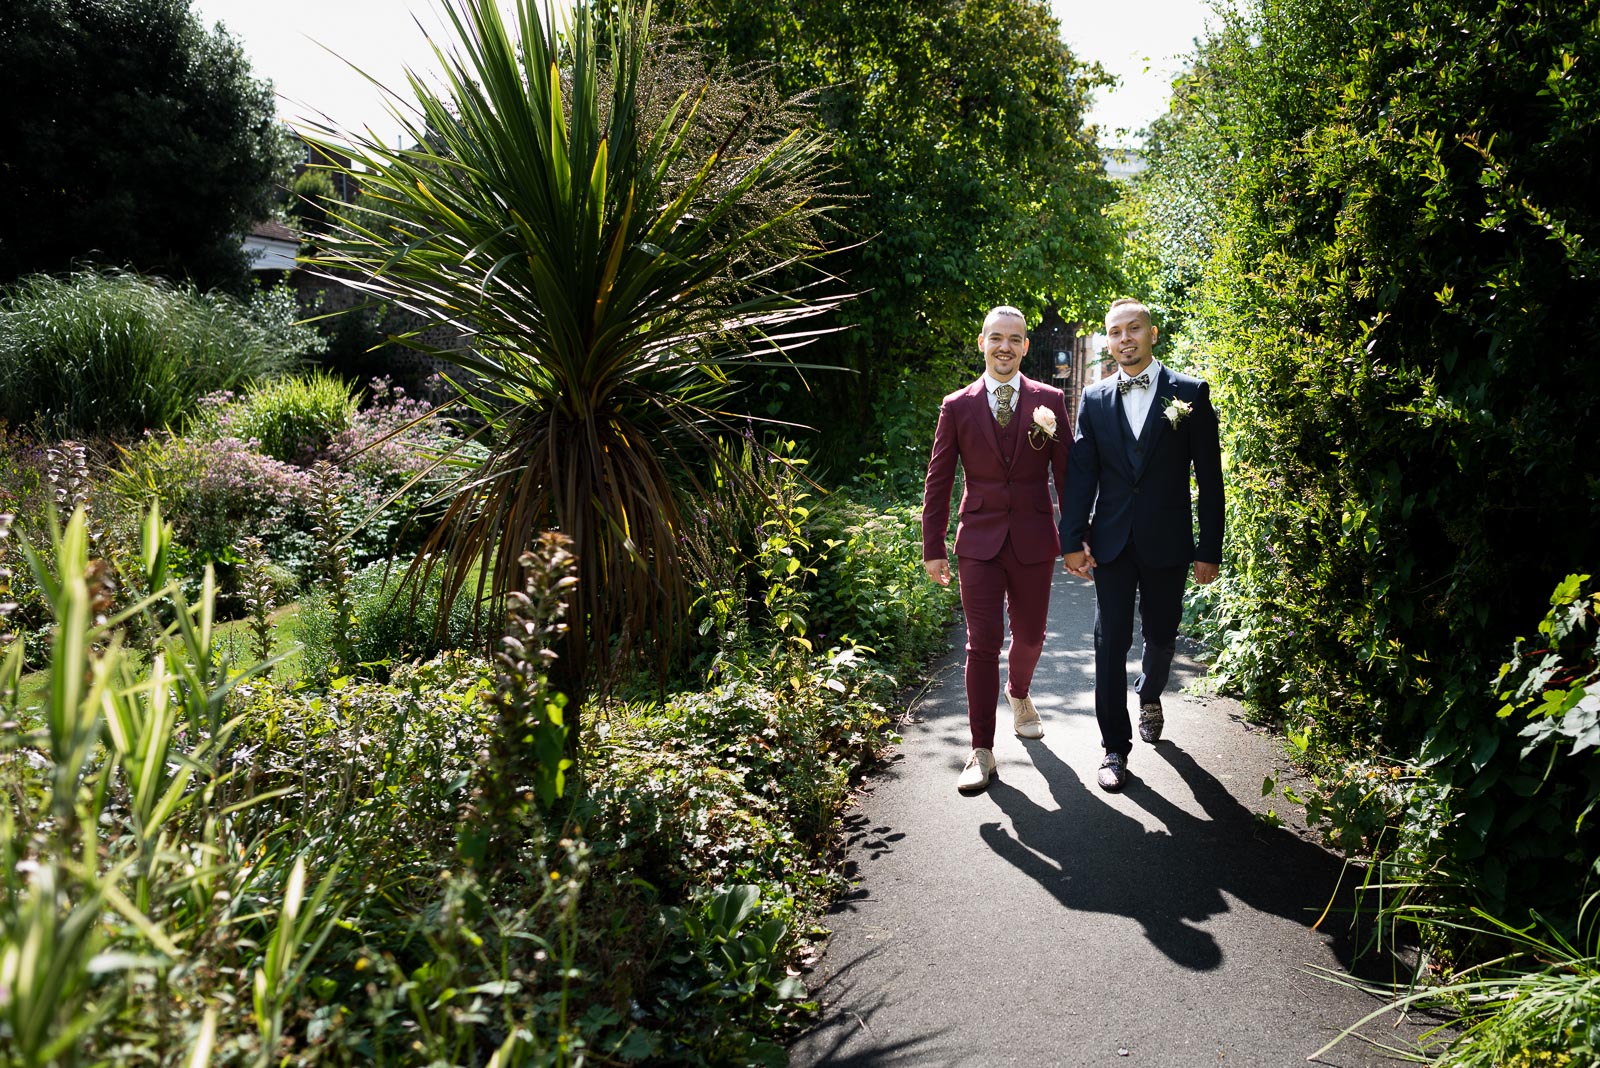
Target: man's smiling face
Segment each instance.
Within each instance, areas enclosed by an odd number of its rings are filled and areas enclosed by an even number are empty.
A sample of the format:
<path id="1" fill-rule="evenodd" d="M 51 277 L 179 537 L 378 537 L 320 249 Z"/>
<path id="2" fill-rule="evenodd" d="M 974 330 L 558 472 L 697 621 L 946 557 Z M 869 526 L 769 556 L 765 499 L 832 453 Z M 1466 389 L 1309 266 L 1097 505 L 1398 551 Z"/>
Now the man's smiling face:
<path id="1" fill-rule="evenodd" d="M 1128 375 L 1138 375 L 1152 362 L 1152 352 L 1158 329 L 1152 325 L 1147 312 L 1137 304 L 1114 308 L 1106 317 L 1107 347 L 1114 360 Z"/>
<path id="2" fill-rule="evenodd" d="M 1007 383 L 1018 373 L 1022 359 L 1028 351 L 1029 341 L 1024 320 L 1008 312 L 994 311 L 987 317 L 980 339 L 980 348 L 984 355 L 986 369 L 992 378 Z"/>

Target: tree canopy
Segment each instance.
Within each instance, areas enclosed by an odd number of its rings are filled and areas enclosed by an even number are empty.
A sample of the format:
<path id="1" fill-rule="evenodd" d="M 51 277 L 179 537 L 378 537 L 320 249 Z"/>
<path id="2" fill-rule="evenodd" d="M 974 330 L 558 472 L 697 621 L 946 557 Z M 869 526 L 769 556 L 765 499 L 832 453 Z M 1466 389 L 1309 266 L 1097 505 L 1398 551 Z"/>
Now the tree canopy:
<path id="1" fill-rule="evenodd" d="M 0 283 L 30 272 L 56 272 L 91 262 L 190 278 L 203 286 L 237 284 L 246 276 L 240 240 L 250 224 L 270 212 L 290 162 L 288 136 L 275 118 L 271 86 L 255 78 L 237 43 L 220 27 L 209 32 L 190 10 L 190 0 L 11 0 L 0 8 L 0 142 Z"/>
<path id="2" fill-rule="evenodd" d="M 1107 252 L 1116 244 L 1103 210 L 1116 197 L 1092 130 L 1083 125 L 1090 90 L 1108 81 L 1101 70 L 1078 61 L 1061 41 L 1058 24 L 1042 0 L 914 0 L 900 3 L 839 4 L 834 0 L 804 0 L 777 6 L 758 0 L 666 0 L 660 18 L 680 23 L 680 34 L 714 45 L 735 62 L 762 65 L 784 94 L 812 94 L 814 121 L 832 133 L 834 173 L 843 191 L 841 208 L 833 214 L 852 242 L 827 262 L 861 297 L 842 308 L 836 321 L 850 329 L 828 340 L 822 362 L 840 363 L 858 374 L 813 377 L 816 395 L 796 413 L 857 432 L 902 374 L 968 358 L 986 308 L 1012 302 L 1033 314 L 1054 303 L 1068 319 L 1099 306 L 1113 284 Z M 951 387 L 947 375 L 932 382 L 934 389 Z"/>

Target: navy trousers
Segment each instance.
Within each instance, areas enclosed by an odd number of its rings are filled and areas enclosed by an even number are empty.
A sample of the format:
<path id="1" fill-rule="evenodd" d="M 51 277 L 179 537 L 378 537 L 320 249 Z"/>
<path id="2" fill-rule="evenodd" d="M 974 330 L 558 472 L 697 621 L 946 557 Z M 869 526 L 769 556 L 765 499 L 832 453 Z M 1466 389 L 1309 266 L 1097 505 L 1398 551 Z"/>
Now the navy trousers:
<path id="1" fill-rule="evenodd" d="M 1182 611 L 1182 601 L 1189 565 L 1157 567 L 1144 562 L 1132 542 L 1112 562 L 1098 563 L 1094 571 L 1096 614 L 1094 634 L 1096 682 L 1095 707 L 1104 749 L 1127 755 L 1132 749 L 1132 727 L 1127 701 L 1127 658 L 1131 647 L 1136 606 L 1141 622 L 1143 645 L 1141 672 L 1133 687 L 1142 703 L 1157 701 L 1168 683 Z"/>

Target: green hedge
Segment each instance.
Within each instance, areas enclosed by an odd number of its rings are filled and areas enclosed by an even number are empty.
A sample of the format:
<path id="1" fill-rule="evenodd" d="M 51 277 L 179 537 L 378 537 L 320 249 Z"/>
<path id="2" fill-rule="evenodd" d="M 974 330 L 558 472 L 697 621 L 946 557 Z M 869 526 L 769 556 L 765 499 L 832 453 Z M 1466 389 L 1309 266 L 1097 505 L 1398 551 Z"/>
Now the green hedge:
<path id="1" fill-rule="evenodd" d="M 1154 166 L 1195 197 L 1198 210 L 1173 217 L 1215 220 L 1212 258 L 1183 297 L 1226 425 L 1230 483 L 1228 563 L 1208 624 L 1223 681 L 1284 724 L 1324 762 L 1364 754 L 1409 761 L 1446 733 L 1469 737 L 1498 710 L 1486 684 L 1507 648 L 1563 575 L 1591 569 L 1600 523 L 1600 477 L 1591 446 L 1600 382 L 1588 369 L 1600 324 L 1596 120 L 1600 115 L 1600 30 L 1591 5 L 1465 0 L 1266 0 L 1248 15 L 1230 17 L 1206 44 L 1166 126 Z"/>

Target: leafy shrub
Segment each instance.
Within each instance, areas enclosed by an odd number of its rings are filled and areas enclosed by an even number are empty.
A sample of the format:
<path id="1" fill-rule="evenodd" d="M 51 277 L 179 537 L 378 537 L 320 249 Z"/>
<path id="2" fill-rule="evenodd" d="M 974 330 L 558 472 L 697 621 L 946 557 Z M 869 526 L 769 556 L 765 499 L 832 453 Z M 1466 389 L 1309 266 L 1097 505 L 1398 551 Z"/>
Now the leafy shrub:
<path id="1" fill-rule="evenodd" d="M 323 455 L 335 438 L 352 427 L 359 404 L 343 381 L 328 372 L 316 371 L 306 374 L 282 376 L 261 383 L 236 398 L 227 392 L 208 399 L 190 433 L 202 437 L 231 438 L 256 442 L 260 453 L 282 462 L 308 466 Z"/>
<path id="2" fill-rule="evenodd" d="M 314 331 L 296 324 L 293 298 L 285 291 L 268 291 L 244 303 L 217 292 L 205 293 L 127 274 L 82 272 L 63 278 L 31 275 L 0 292 L 0 417 L 15 426 L 30 426 L 49 437 L 132 437 L 148 429 L 175 426 L 191 413 L 202 396 L 282 373 L 321 344 Z"/>
<path id="3" fill-rule="evenodd" d="M 372 379 L 367 386 L 367 403 L 353 414 L 346 427 L 331 439 L 327 457 L 366 482 L 392 489 L 422 473 L 433 470 L 446 449 L 455 444 L 443 420 L 432 418 L 433 407 L 424 400 L 413 398 L 386 377 Z M 427 484 L 430 489 L 443 487 L 442 477 Z"/>
<path id="4" fill-rule="evenodd" d="M 1329 757 L 1376 748 L 1407 759 L 1438 717 L 1462 699 L 1483 710 L 1480 678 L 1553 583 L 1592 557 L 1599 516 L 1581 440 L 1598 395 L 1592 377 L 1578 373 L 1596 324 L 1592 297 L 1595 165 L 1586 132 L 1600 107 L 1600 81 L 1564 58 L 1588 54 L 1599 31 L 1583 12 L 1478 0 L 1274 0 L 1226 22 L 1201 49 L 1186 92 L 1175 96 L 1167 188 L 1193 206 L 1166 228 L 1176 245 L 1194 223 L 1216 251 L 1187 299 L 1231 440 L 1228 564 L 1211 635 L 1225 679 L 1267 714 L 1312 729 L 1312 751 Z M 1516 558 L 1518 582 L 1500 581 L 1495 562 Z M 1535 520 L 1562 536 L 1527 539 Z"/>
<path id="5" fill-rule="evenodd" d="M 920 506 L 908 503 L 871 508 L 834 494 L 827 506 L 816 511 L 808 528 L 809 538 L 822 552 L 810 601 L 810 624 L 821 642 L 852 642 L 872 649 L 876 658 L 898 672 L 913 668 L 935 651 L 943 650 L 957 593 L 929 582 L 921 560 Z"/>
<path id="6" fill-rule="evenodd" d="M 771 454 L 750 439 L 740 460 L 761 492 L 752 496 L 730 491 L 731 480 L 712 479 L 713 493 L 690 525 L 686 540 L 699 594 L 692 611 L 702 643 L 695 651 L 702 666 L 745 655 L 774 641 L 796 644 L 809 655 L 816 646 L 860 647 L 893 672 L 911 670 L 943 643 L 958 592 L 929 583 L 921 561 L 919 505 L 899 502 L 861 503 L 855 497 L 873 492 L 860 484 L 823 495 L 819 505 L 805 486 L 793 443 L 782 443 Z"/>
<path id="7" fill-rule="evenodd" d="M 680 1032 L 669 1051 L 692 1063 L 784 1066 L 789 1062 L 783 1046 L 762 1035 L 776 1002 L 805 999 L 807 992 L 803 982 L 787 974 L 785 947 L 791 931 L 783 919 L 762 915 L 760 885 L 744 884 L 720 890 L 684 909 L 671 911 L 673 926 L 681 931 L 680 945 L 670 958 L 662 988 L 666 1003 L 679 1012 L 690 1008 L 699 1026 L 694 1032 Z"/>
<path id="8" fill-rule="evenodd" d="M 494 781 L 509 767 L 504 703 L 484 699 L 504 682 L 485 660 L 456 654 L 394 667 L 387 682 L 344 678 L 320 690 L 249 677 L 206 637 L 209 607 L 183 605 L 181 589 L 153 575 L 152 625 L 169 612 L 180 625 L 163 640 L 158 624 L 123 639 L 157 644 L 134 652 L 91 623 L 79 653 L 111 648 L 130 671 L 158 647 L 183 682 L 164 689 L 117 673 L 116 702 L 138 705 L 114 730 L 116 758 L 104 751 L 99 692 L 52 690 L 46 698 L 74 710 L 71 746 L 12 729 L 38 712 L 6 707 L 0 752 L 0 789 L 28 802 L 0 879 L 0 958 L 48 912 L 35 906 L 55 891 L 21 862 L 68 855 L 79 830 L 95 839 L 103 878 L 154 923 L 113 922 L 81 866 L 45 866 L 75 878 L 64 923 L 98 933 L 55 972 L 80 981 L 51 995 L 4 975 L 26 997 L 0 1007 L 5 1012 L 48 1006 L 53 1027 L 85 1029 L 84 1057 L 117 1064 L 161 1058 L 200 1061 L 203 1042 L 217 1063 L 291 1059 L 302 1065 L 386 1063 L 557 1063 L 554 1050 L 583 1048 L 600 1063 L 780 1064 L 784 1037 L 811 1006 L 786 966 L 827 896 L 843 884 L 831 867 L 834 819 L 848 801 L 851 770 L 886 744 L 894 679 L 857 652 L 727 663 L 717 689 L 615 711 L 594 726 L 587 789 L 564 828 L 526 797 L 537 776 Z M 487 820 L 507 830 L 507 808 L 517 809 L 509 854 L 491 866 L 478 848 Z M 507 653 L 536 672 L 556 631 L 534 626 Z M 89 573 L 86 530 L 79 520 L 70 571 Z M 381 568 L 353 577 L 359 621 L 366 584 L 383 591 Z M 89 961 L 103 949 L 119 967 L 88 984 Z M 176 798 L 169 822 L 157 825 L 139 805 Z M 71 751 L 81 776 L 50 800 Z M 526 703 L 560 707 L 541 682 L 521 694 Z M 96 676 L 86 665 L 52 676 L 69 688 Z M 172 543 L 142 555 L 164 574 Z M 107 808 L 64 818 L 65 804 L 94 805 L 104 796 Z M 206 1009 L 232 998 L 249 1008 L 232 1014 Z M 10 674 L 0 680 L 0 699 L 12 701 Z M 128 850 L 150 849 L 142 864 L 130 864 Z M 157 957 L 150 931 L 170 940 Z M 260 998 L 243 990 L 260 972 Z M 559 604 L 559 586 L 539 603 Z"/>
<path id="9" fill-rule="evenodd" d="M 892 501 L 920 500 L 937 420 L 929 414 L 937 413 L 943 396 L 959 385 L 970 381 L 974 372 L 969 353 L 964 348 L 951 351 L 936 346 L 923 358 L 925 366 L 902 371 L 897 381 L 885 381 L 883 398 L 873 405 L 873 425 L 882 442 L 883 454 L 855 455 L 862 442 L 842 442 L 847 466 L 833 470 L 834 481 L 848 483 L 857 497 L 885 496 Z M 843 477 L 848 470 L 851 474 L 848 480 Z"/>
<path id="10" fill-rule="evenodd" d="M 1541 786 L 1542 766 L 1526 766 L 1483 681 L 1562 576 L 1591 566 L 1600 529 L 1600 496 L 1585 437 L 1600 391 L 1586 368 L 1600 316 L 1594 294 L 1597 160 L 1589 145 L 1600 104 L 1600 75 L 1578 60 L 1600 46 L 1600 25 L 1582 8 L 1479 0 L 1271 0 L 1229 17 L 1203 46 L 1168 127 L 1168 190 L 1193 202 L 1154 227 L 1179 240 L 1190 223 L 1206 232 L 1207 261 L 1181 263 L 1171 281 L 1214 383 L 1230 453 L 1227 564 L 1206 624 L 1220 680 L 1290 732 L 1342 793 L 1341 811 L 1365 797 L 1407 829 L 1403 847 L 1424 870 L 1453 868 L 1446 886 L 1466 887 L 1513 918 L 1560 895 L 1531 862 L 1545 845 L 1564 850 L 1590 774 L 1549 739 L 1528 757 L 1552 762 L 1552 777 Z M 1594 858 L 1587 846 L 1553 864 L 1577 874 Z M 1573 916 L 1547 917 L 1565 930 Z"/>
<path id="11" fill-rule="evenodd" d="M 381 512 L 364 514 L 354 541 L 356 556 L 363 559 L 415 551 L 449 502 L 456 467 L 440 462 L 445 453 L 473 462 L 487 451 L 479 442 L 457 440 L 446 422 L 427 401 L 410 397 L 386 378 L 378 378 L 368 384 L 369 403 L 356 413 L 350 426 L 333 440 L 327 452 L 328 459 L 353 476 L 364 492 L 369 509 L 381 506 Z"/>
<path id="12" fill-rule="evenodd" d="M 1501 704 L 1497 715 L 1468 715 L 1464 706 L 1432 727 L 1413 766 L 1352 765 L 1321 784 L 1308 809 L 1313 822 L 1327 823 L 1334 842 L 1352 853 L 1377 854 L 1378 882 L 1390 897 L 1382 906 L 1386 920 L 1420 897 L 1440 908 L 1477 909 L 1520 925 L 1536 915 L 1569 937 L 1575 932 L 1580 904 L 1600 880 L 1600 836 L 1593 819 L 1600 796 L 1600 593 L 1588 575 L 1572 575 L 1557 587 L 1535 638 L 1517 640 L 1511 660 L 1502 665 L 1491 690 Z M 1416 893 L 1396 893 L 1398 886 L 1416 887 Z"/>
<path id="13" fill-rule="evenodd" d="M 631 829 L 624 844 L 638 843 L 637 869 L 670 902 L 727 878 L 767 884 L 810 866 L 807 859 L 825 853 L 835 819 L 849 800 L 850 770 L 876 757 L 891 734 L 884 705 L 895 683 L 863 657 L 838 652 L 798 690 L 756 677 L 736 679 L 707 691 L 679 694 L 662 704 L 613 715 L 601 747 L 609 767 L 592 792 L 621 809 L 606 822 Z M 700 799 L 685 808 L 683 797 Z"/>
<path id="14" fill-rule="evenodd" d="M 1474 872 L 1474 890 L 1485 910 L 1521 924 L 1523 910 L 1539 912 L 1571 933 L 1586 884 L 1591 890 L 1600 876 L 1600 832 L 1593 818 L 1600 799 L 1600 593 L 1589 575 L 1571 575 L 1552 592 L 1549 611 L 1532 639 L 1517 639 L 1512 658 L 1501 667 L 1493 693 L 1502 704 L 1494 718 L 1448 715 L 1432 727 L 1420 751 L 1420 765 L 1449 790 L 1450 816 L 1439 829 L 1441 844 L 1427 843 L 1426 852 L 1442 854 L 1444 863 Z"/>
<path id="15" fill-rule="evenodd" d="M 552 1052 L 582 1045 L 601 1057 L 619 1056 L 640 1031 L 592 994 L 605 972 L 579 970 L 576 906 L 589 872 L 581 842 L 526 843 L 527 879 L 490 885 L 455 861 L 457 829 L 469 809 L 491 722 L 482 694 L 487 665 L 459 658 L 400 670 L 393 687 L 354 683 L 323 694 L 287 691 L 256 680 L 212 641 L 210 590 L 193 606 L 164 578 L 170 531 L 148 522 L 143 557 L 155 597 L 133 609 L 149 616 L 152 645 L 135 653 L 93 610 L 108 593 L 105 572 L 89 562 L 87 527 L 80 509 L 50 559 L 29 557 L 58 622 L 46 714 L 16 704 L 19 658 L 0 650 L 0 784 L 10 800 L 0 850 L 0 1025 L 10 1062 L 32 1067 L 58 1063 L 63 1049 L 97 1063 L 232 1063 L 369 1064 L 426 1059 L 443 1063 L 562 1063 Z M 567 1012 L 581 993 L 591 1011 Z"/>
<path id="16" fill-rule="evenodd" d="M 593 842 L 595 868 L 610 885 L 647 884 L 651 907 L 665 907 L 664 961 L 638 996 L 652 1030 L 659 1032 L 662 1063 L 782 1064 L 767 1037 L 795 1027 L 796 1013 L 810 1007 L 797 984 L 785 983 L 781 963 L 800 942 L 808 913 L 843 885 L 830 863 L 837 817 L 850 800 L 851 773 L 893 740 L 885 707 L 896 682 L 861 655 L 840 651 L 815 659 L 797 680 L 792 663 L 726 665 L 734 678 L 706 692 L 678 694 L 665 702 L 614 709 L 586 750 L 596 758 L 582 818 Z M 626 960 L 648 950 L 635 933 Z"/>
<path id="17" fill-rule="evenodd" d="M 303 645 L 303 674 L 312 679 L 325 679 L 344 668 L 366 665 L 373 667 L 419 659 L 428 660 L 441 651 L 466 648 L 472 643 L 473 627 L 472 606 L 463 599 L 453 603 L 443 628 L 439 628 L 440 579 L 434 575 L 413 601 L 410 589 L 402 585 L 404 568 L 376 562 L 355 572 L 350 581 L 351 620 L 348 632 L 341 630 L 337 611 L 323 590 L 314 590 L 300 601 L 300 639 Z M 346 649 L 341 655 L 341 638 Z"/>
<path id="18" fill-rule="evenodd" d="M 50 543 L 57 522 L 80 508 L 85 512 L 86 535 L 91 552 L 108 570 L 115 609 L 129 608 L 148 592 L 141 580 L 140 538 L 137 513 L 124 512 L 107 492 L 100 477 L 104 455 L 78 441 L 60 441 L 50 445 L 35 444 L 29 436 L 13 434 L 0 422 L 0 514 L 13 514 L 18 534 L 37 545 Z M 10 550 L 13 578 L 11 594 L 16 606 L 11 623 L 21 634 L 28 668 L 39 666 L 48 657 L 52 639 L 52 624 L 48 597 L 14 543 Z M 8 550 L 0 543 L 0 564 L 4 563 Z"/>
<path id="19" fill-rule="evenodd" d="M 343 504 L 334 523 L 355 564 L 364 564 L 416 546 L 427 526 L 406 520 L 415 515 L 429 516 L 429 500 L 448 475 L 427 475 L 448 432 L 428 416 L 430 408 L 379 381 L 373 384 L 374 405 L 358 410 L 335 378 L 317 375 L 251 390 L 237 397 L 215 394 L 201 402 L 203 410 L 190 434 L 157 433 L 124 450 L 106 485 L 121 512 L 133 514 L 155 498 L 173 523 L 185 572 L 197 574 L 204 563 L 215 563 L 228 589 L 239 556 L 234 547 L 243 537 L 259 536 L 270 559 L 305 582 L 319 566 L 315 530 L 319 524 L 317 478 L 301 462 L 325 453 L 335 467 L 327 475 Z M 280 452 L 295 453 L 295 463 L 269 456 L 254 445 L 264 432 Z"/>
<path id="20" fill-rule="evenodd" d="M 46 478 L 45 447 L 26 433 L 16 430 L 0 420 L 0 511 L 15 515 L 26 514 L 42 516 L 44 512 Z"/>
<path id="21" fill-rule="evenodd" d="M 691 607 L 695 633 L 702 641 L 690 648 L 691 660 L 704 676 L 723 655 L 744 656 L 754 643 L 782 639 L 782 631 L 803 643 L 806 626 L 798 592 L 808 575 L 802 559 L 810 554 L 799 525 L 810 512 L 802 502 L 809 499 L 800 472 L 806 461 L 795 456 L 796 444 L 783 440 L 770 449 L 747 433 L 737 448 L 726 449 L 722 464 L 714 464 L 705 480 L 708 493 L 701 501 L 690 497 L 684 530 L 686 566 L 698 595 Z"/>

